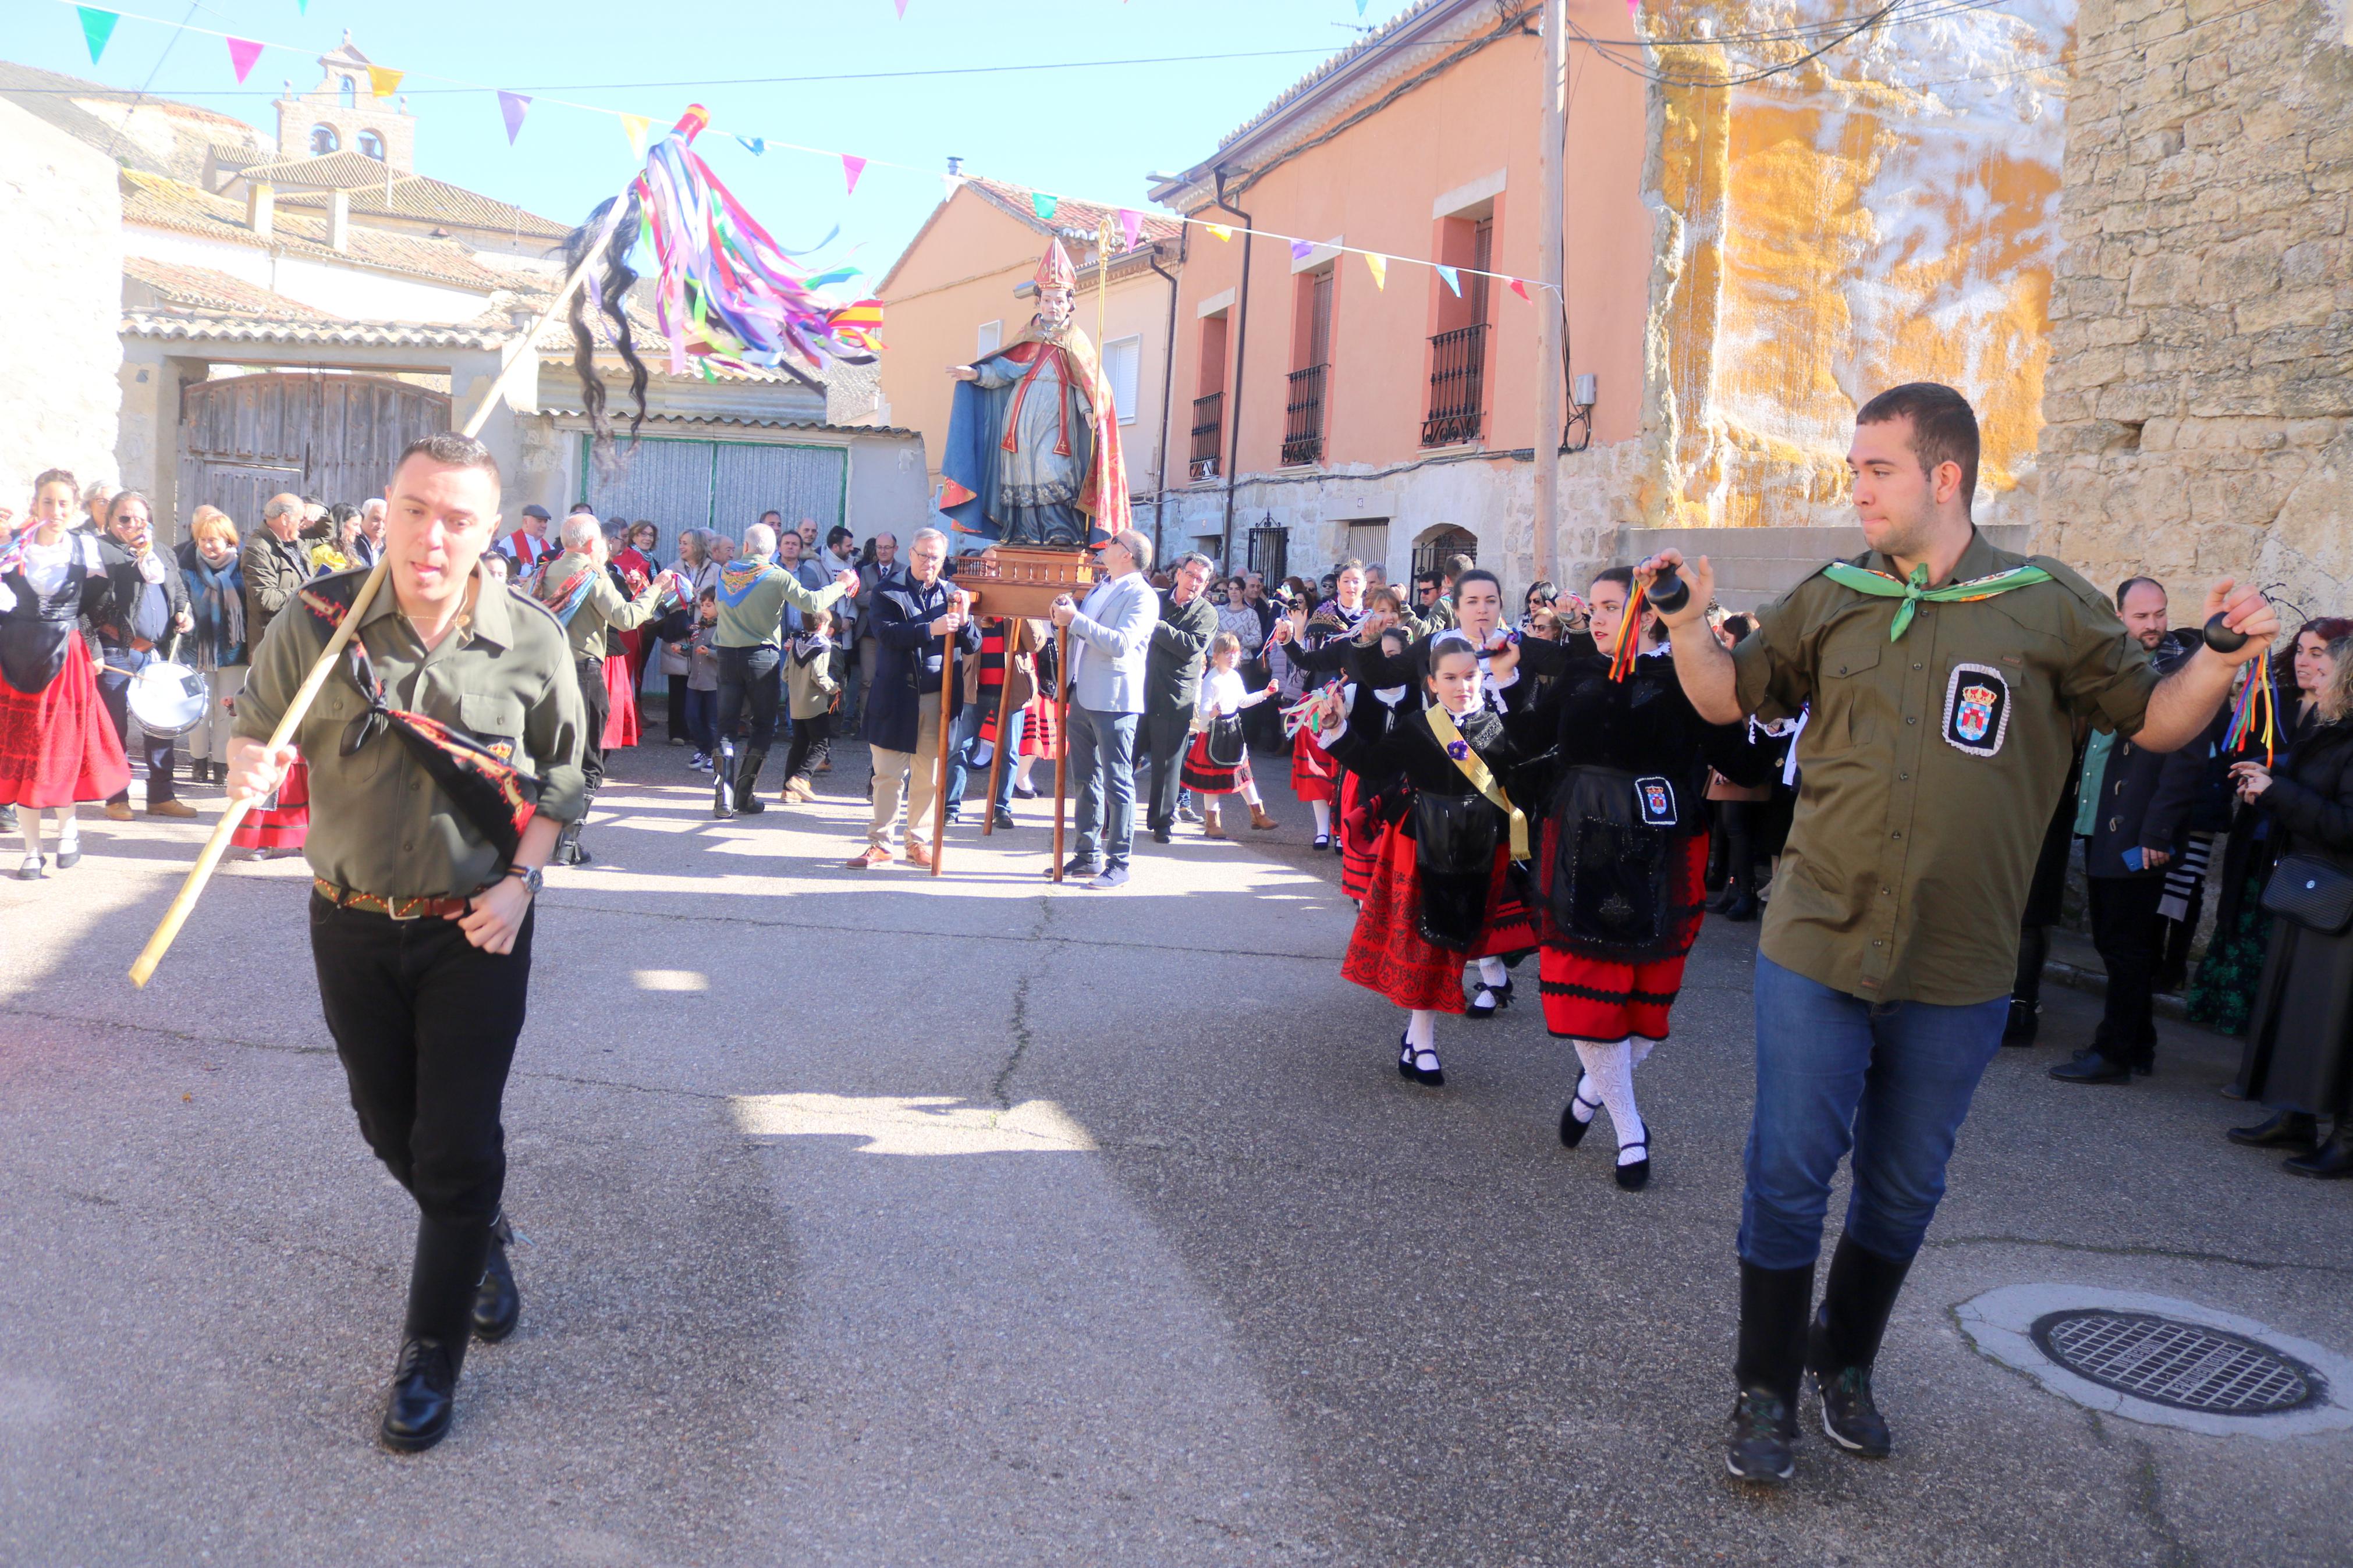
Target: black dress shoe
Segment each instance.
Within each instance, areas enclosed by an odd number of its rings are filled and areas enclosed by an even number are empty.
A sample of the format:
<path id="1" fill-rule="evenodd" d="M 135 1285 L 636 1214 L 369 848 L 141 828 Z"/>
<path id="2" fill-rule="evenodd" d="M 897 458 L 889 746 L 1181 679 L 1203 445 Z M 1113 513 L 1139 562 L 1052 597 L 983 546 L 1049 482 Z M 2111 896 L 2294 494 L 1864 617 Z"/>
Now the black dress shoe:
<path id="1" fill-rule="evenodd" d="M 1758 920 L 1761 910 L 1758 900 L 1745 887 L 1741 887 L 1722 912 L 1721 918 L 1730 922 L 1744 923 Z"/>
<path id="2" fill-rule="evenodd" d="M 2130 1083 L 2135 1068 L 2127 1062 L 2116 1059 L 2097 1051 L 2085 1051 L 2068 1062 L 2056 1065 L 2048 1069 L 2050 1076 L 2059 1081 L 2087 1085 L 2118 1085 Z"/>
<path id="3" fill-rule="evenodd" d="M 2000 1044 L 2006 1047 L 2031 1047 L 2035 1041 L 2039 1029 L 2040 1005 L 2012 998 Z"/>
<path id="4" fill-rule="evenodd" d="M 1794 1413 L 1779 1395 L 1759 1386 L 1739 1391 L 1726 1441 L 1726 1461 L 1729 1473 L 1738 1479 L 1772 1484 L 1785 1483 L 1794 1472 L 1797 1429 Z"/>
<path id="5" fill-rule="evenodd" d="M 1169 828 L 1164 826 L 1153 828 L 1150 833 L 1155 844 L 1166 845 L 1172 843 L 1172 836 Z"/>
<path id="6" fill-rule="evenodd" d="M 1621 1146 L 1620 1153 L 1627 1148 L 1639 1148 L 1643 1151 L 1642 1158 L 1632 1162 L 1620 1162 L 1614 1166 L 1613 1174 L 1617 1184 L 1625 1191 L 1641 1191 L 1646 1186 L 1651 1174 L 1651 1163 L 1650 1154 L 1651 1129 L 1645 1123 L 1644 1136 L 1630 1144 Z"/>
<path id="7" fill-rule="evenodd" d="M 992 825 L 998 829 L 1012 829 L 1018 826 L 1018 823 L 1008 808 L 1001 806 L 995 809 Z"/>
<path id="8" fill-rule="evenodd" d="M 1482 1021 L 1492 1019 L 1497 1013 L 1509 1005 L 1513 994 L 1513 983 L 1508 977 L 1500 986 L 1491 985 L 1482 981 L 1466 1010 L 1466 1016 L 1470 1020 Z"/>
<path id="9" fill-rule="evenodd" d="M 435 1339 L 409 1339 L 402 1348 L 378 1435 L 385 1447 L 399 1452 L 419 1452 L 434 1447 L 447 1433 L 454 1415 L 454 1391 L 458 1374 L 447 1347 Z"/>
<path id="10" fill-rule="evenodd" d="M 1822 1426 L 1826 1434 L 1843 1449 L 1864 1458 L 1884 1458 L 1892 1452 L 1892 1434 L 1873 1399 L 1869 1369 L 1852 1365 L 1834 1374 L 1810 1373 L 1820 1399 Z"/>
<path id="11" fill-rule="evenodd" d="M 491 1244 L 484 1272 L 472 1308 L 473 1336 L 485 1342 L 496 1343 L 512 1335 L 519 1321 L 520 1299 L 507 1252 L 514 1235 L 511 1223 L 502 1214 L 492 1223 Z"/>
<path id="12" fill-rule="evenodd" d="M 1600 1102 L 1588 1102 L 1582 1100 L 1581 1085 L 1569 1106 L 1565 1107 L 1560 1121 L 1559 1137 L 1564 1147 L 1574 1149 L 1580 1144 L 1601 1109 Z M 1589 1107 L 1589 1114 L 1580 1121 L 1576 1113 L 1580 1105 Z"/>
<path id="13" fill-rule="evenodd" d="M 2340 1119 L 2339 1126 L 2330 1140 L 2310 1154 L 2283 1161 L 2283 1169 L 2296 1175 L 2322 1179 L 2339 1179 L 2353 1176 L 2353 1141 Z"/>
<path id="14" fill-rule="evenodd" d="M 2291 1148 L 2308 1152 L 2314 1149 L 2317 1142 L 2316 1118 L 2310 1113 L 2283 1110 L 2257 1125 L 2228 1129 L 2225 1135 L 2232 1142 L 2245 1146 Z"/>

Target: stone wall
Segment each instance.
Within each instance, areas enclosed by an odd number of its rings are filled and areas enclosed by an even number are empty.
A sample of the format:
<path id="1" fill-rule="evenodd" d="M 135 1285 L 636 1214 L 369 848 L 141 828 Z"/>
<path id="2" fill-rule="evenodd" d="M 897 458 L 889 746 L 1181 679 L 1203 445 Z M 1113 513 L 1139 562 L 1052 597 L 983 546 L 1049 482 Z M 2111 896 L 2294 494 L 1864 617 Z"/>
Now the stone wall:
<path id="1" fill-rule="evenodd" d="M 121 274 L 121 210 L 115 167 L 106 157 L 10 103 L 0 101 L 0 210 L 9 214 L 7 243 L 0 247 L 0 299 L 9 301 L 7 334 L 0 349 L 0 502 L 26 515 L 32 477 L 47 467 L 69 467 L 84 481 L 115 478 Z"/>
<path id="2" fill-rule="evenodd" d="M 2205 581 L 2226 574 L 2281 585 L 2282 597 L 2308 615 L 2353 609 L 2353 245 L 2346 234 L 2353 187 L 2353 59 L 2341 4 L 2297 0 L 2249 8 L 2244 0 L 2085 0 L 2080 14 L 2077 74 L 2070 100 L 2051 359 L 2045 384 L 2040 544 L 2105 584 L 2136 572 L 2155 574 L 2173 588 L 2177 617 L 2192 613 Z"/>

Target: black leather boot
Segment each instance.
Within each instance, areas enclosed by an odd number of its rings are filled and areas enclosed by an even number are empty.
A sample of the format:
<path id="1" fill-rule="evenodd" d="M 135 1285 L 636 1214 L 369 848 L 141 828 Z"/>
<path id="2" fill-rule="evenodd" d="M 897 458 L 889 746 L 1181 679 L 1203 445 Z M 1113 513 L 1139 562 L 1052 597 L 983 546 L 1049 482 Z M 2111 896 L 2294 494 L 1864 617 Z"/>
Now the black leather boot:
<path id="1" fill-rule="evenodd" d="M 1843 1449 L 1868 1458 L 1885 1458 L 1892 1449 L 1892 1436 L 1872 1396 L 1871 1373 L 1892 1308 L 1898 1298 L 1911 1262 L 1883 1258 L 1842 1235 L 1833 1255 L 1821 1304 L 1810 1327 L 1807 1362 L 1820 1401 L 1824 1432 Z"/>
<path id="2" fill-rule="evenodd" d="M 2232 1142 L 2246 1146 L 2288 1148 L 2308 1152 L 2314 1150 L 2317 1141 L 2316 1118 L 2309 1113 L 2284 1110 L 2257 1125 L 2228 1129 L 2225 1135 Z"/>
<path id="3" fill-rule="evenodd" d="M 712 753 L 713 786 L 713 816 L 717 819 L 731 819 L 734 815 L 733 801 L 733 779 L 737 768 L 737 756 L 732 737 L 722 740 L 717 750 Z"/>
<path id="4" fill-rule="evenodd" d="M 380 1427 L 381 1442 L 396 1451 L 414 1452 L 431 1447 L 444 1437 L 454 1415 L 454 1393 L 468 1342 L 473 1300 L 483 1274 L 491 1236 L 489 1225 L 439 1220 L 420 1218 L 408 1297 L 404 1343 Z"/>
<path id="5" fill-rule="evenodd" d="M 1741 1314 L 1735 1371 L 1738 1392 L 1727 1435 L 1726 1460 L 1729 1472 L 1739 1479 L 1778 1484 L 1793 1474 L 1798 1435 L 1796 1409 L 1807 1350 L 1807 1323 L 1814 1271 L 1811 1264 L 1787 1269 L 1767 1269 L 1744 1260 L 1741 1264 Z"/>
<path id="6" fill-rule="evenodd" d="M 519 1321 L 520 1297 L 508 1256 L 508 1248 L 515 1237 L 512 1224 L 502 1213 L 492 1223 L 485 1268 L 475 1295 L 472 1309 L 472 1329 L 475 1337 L 489 1344 L 498 1342 L 512 1335 Z"/>
<path id="7" fill-rule="evenodd" d="M 734 782 L 733 811 L 739 815 L 755 815 L 765 811 L 765 805 L 756 797 L 756 784 L 767 753 L 766 749 L 752 749 L 745 751 Z"/>
<path id="8" fill-rule="evenodd" d="M 2324 1179 L 2340 1179 L 2353 1176 L 2353 1131 L 2348 1131 L 2348 1119 L 2340 1114 L 2333 1136 L 2312 1154 L 2288 1159 L 2283 1163 L 2283 1169 L 2296 1175 Z"/>

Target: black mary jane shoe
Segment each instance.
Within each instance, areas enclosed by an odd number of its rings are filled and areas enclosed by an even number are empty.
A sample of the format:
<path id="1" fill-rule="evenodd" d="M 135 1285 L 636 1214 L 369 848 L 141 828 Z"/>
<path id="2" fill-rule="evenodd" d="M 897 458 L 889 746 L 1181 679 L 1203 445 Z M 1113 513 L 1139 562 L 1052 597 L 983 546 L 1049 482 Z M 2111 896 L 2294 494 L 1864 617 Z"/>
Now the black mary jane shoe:
<path id="1" fill-rule="evenodd" d="M 38 856 L 26 856 L 14 875 L 16 879 L 25 880 L 41 879 L 45 873 L 46 858 Z"/>
<path id="2" fill-rule="evenodd" d="M 384 1447 L 403 1453 L 421 1452 L 437 1445 L 446 1435 L 453 1419 L 457 1370 L 447 1347 L 437 1339 L 418 1338 L 407 1341 L 402 1348 L 378 1434 Z"/>
<path id="3" fill-rule="evenodd" d="M 1401 1033 L 1398 1066 L 1401 1076 L 1429 1087 L 1442 1087 L 1444 1083 L 1442 1065 L 1434 1047 L 1412 1047 L 1408 1034 Z M 1420 1063 L 1426 1058 L 1430 1065 L 1425 1068 Z"/>
<path id="4" fill-rule="evenodd" d="M 502 1214 L 492 1223 L 491 1245 L 486 1259 L 485 1271 L 478 1288 L 472 1310 L 473 1337 L 486 1343 L 498 1343 L 512 1334 L 519 1321 L 520 1298 L 508 1254 L 515 1234 L 510 1221 Z"/>
<path id="5" fill-rule="evenodd" d="M 1501 985 L 1491 985 L 1482 981 L 1467 1009 L 1466 1017 L 1474 1021 L 1489 1020 L 1511 1003 L 1514 988 L 1512 980 L 1508 977 Z"/>
<path id="6" fill-rule="evenodd" d="M 1643 1156 L 1637 1161 L 1618 1163 L 1613 1169 L 1613 1179 L 1620 1188 L 1630 1192 L 1643 1190 L 1650 1179 L 1651 1164 L 1650 1154 L 1651 1130 L 1646 1121 L 1643 1137 L 1630 1144 L 1621 1145 L 1620 1152 L 1629 1148 L 1641 1148 Z"/>
<path id="7" fill-rule="evenodd" d="M 2342 1179 L 2353 1176 L 2353 1135 L 2341 1122 L 2332 1138 L 2311 1154 L 2292 1158 L 2283 1162 L 2283 1169 L 2289 1173 L 2316 1179 Z"/>
<path id="8" fill-rule="evenodd" d="M 2287 1148 L 2307 1152 L 2314 1150 L 2317 1142 L 2316 1119 L 2310 1113 L 2283 1110 L 2257 1125 L 2230 1128 L 2224 1135 L 2232 1142 L 2242 1146 Z"/>
<path id="9" fill-rule="evenodd" d="M 1311 846 L 1313 849 L 1319 852 L 1328 850 L 1332 845 L 1332 836 L 1328 834 L 1316 834 L 1314 838 Z"/>
<path id="10" fill-rule="evenodd" d="M 1786 1400 L 1767 1388 L 1742 1388 L 1731 1418 L 1726 1445 L 1727 1470 L 1740 1480 L 1778 1485 L 1787 1482 L 1794 1472 L 1797 1427 L 1794 1413 Z"/>
<path id="11" fill-rule="evenodd" d="M 1564 1147 L 1574 1149 L 1579 1145 L 1602 1109 L 1600 1102 L 1584 1102 L 1580 1092 L 1573 1095 L 1572 1102 L 1563 1110 L 1559 1131 L 1560 1141 Z M 1580 1105 L 1589 1106 L 1591 1113 L 1583 1120 L 1577 1118 L 1576 1111 Z"/>

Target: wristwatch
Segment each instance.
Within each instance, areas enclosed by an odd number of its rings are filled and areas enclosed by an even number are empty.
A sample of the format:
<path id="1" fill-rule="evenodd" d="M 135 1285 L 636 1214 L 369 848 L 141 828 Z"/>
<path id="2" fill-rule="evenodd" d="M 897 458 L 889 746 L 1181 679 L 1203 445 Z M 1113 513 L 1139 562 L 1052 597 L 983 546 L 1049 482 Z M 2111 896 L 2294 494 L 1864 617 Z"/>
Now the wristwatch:
<path id="1" fill-rule="evenodd" d="M 528 896 L 535 898 L 542 889 L 543 883 L 543 870 L 538 867 L 512 866 L 508 875 L 522 881 Z"/>

